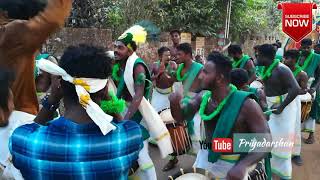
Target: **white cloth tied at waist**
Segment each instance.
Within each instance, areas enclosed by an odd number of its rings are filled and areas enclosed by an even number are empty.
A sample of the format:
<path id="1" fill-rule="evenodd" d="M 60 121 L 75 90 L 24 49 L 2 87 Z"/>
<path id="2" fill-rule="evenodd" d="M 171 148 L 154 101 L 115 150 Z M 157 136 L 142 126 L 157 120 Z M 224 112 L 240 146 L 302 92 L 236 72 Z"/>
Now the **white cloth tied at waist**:
<path id="1" fill-rule="evenodd" d="M 295 98 L 292 102 L 285 107 L 281 114 L 277 115 L 272 113 L 270 116 L 270 120 L 268 122 L 270 129 L 272 137 L 272 142 L 278 142 L 278 146 L 276 147 L 274 146 L 271 153 L 279 158 L 285 158 L 283 159 L 291 158 L 291 155 L 293 147 L 295 135 L 295 126 L 297 115 L 297 106 L 296 104 L 298 100 L 300 104 L 300 100 L 299 98 Z M 268 108 L 270 108 L 274 105 L 280 104 L 280 96 L 274 96 L 272 97 L 266 97 Z M 287 96 L 287 94 L 283 95 L 281 95 L 284 101 Z"/>

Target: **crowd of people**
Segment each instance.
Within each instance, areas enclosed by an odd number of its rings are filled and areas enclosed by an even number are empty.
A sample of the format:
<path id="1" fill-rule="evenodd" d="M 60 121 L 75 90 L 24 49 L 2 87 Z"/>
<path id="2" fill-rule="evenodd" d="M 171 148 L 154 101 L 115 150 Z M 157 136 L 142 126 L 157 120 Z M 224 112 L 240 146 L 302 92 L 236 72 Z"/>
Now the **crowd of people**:
<path id="1" fill-rule="evenodd" d="M 0 135 L 1 141 L 0 152 L 0 179 L 132 179 L 153 180 L 157 179 L 156 169 L 150 156 L 148 147 L 151 143 L 159 148 L 162 158 L 168 158 L 168 163 L 162 168 L 163 172 L 172 169 L 179 163 L 179 155 L 188 154 L 196 157 L 195 162 L 189 166 L 209 171 L 211 178 L 232 180 L 243 179 L 292 179 L 292 162 L 303 166 L 301 155 L 301 130 L 310 133 L 305 143 L 310 144 L 314 143 L 315 122 L 319 120 L 320 106 L 320 56 L 318 52 L 320 45 L 313 46 L 312 39 L 302 39 L 301 49 L 290 49 L 283 52 L 281 43 L 256 45 L 254 58 L 244 53 L 240 45 L 231 44 L 226 52 L 211 51 L 205 61 L 200 57 L 195 55 L 190 43 L 181 43 L 180 30 L 172 30 L 170 34 L 173 46 L 159 48 L 158 53 L 159 59 L 149 66 L 136 52 L 140 45 L 146 41 L 147 33 L 143 27 L 136 25 L 124 32 L 115 42 L 113 51 L 85 44 L 67 47 L 60 59 L 46 53 L 41 53 L 39 49 L 49 36 L 63 26 L 72 9 L 72 0 L 49 0 L 47 4 L 28 4 L 9 1 L 0 1 Z M 211 142 L 216 138 L 231 138 L 237 133 L 264 134 L 267 141 L 277 141 L 280 137 L 294 144 L 292 148 L 271 147 L 262 152 L 230 153 L 216 152 L 211 149 L 202 148 L 201 142 Z"/>

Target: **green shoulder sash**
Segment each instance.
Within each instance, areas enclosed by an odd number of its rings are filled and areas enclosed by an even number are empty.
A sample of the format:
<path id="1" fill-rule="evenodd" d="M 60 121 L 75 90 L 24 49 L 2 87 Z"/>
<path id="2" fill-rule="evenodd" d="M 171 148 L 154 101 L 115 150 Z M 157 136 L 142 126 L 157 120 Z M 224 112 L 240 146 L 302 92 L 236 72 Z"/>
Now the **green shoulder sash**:
<path id="1" fill-rule="evenodd" d="M 252 93 L 248 92 L 240 91 L 236 91 L 230 98 L 223 109 L 220 115 L 215 129 L 213 135 L 212 139 L 217 138 L 226 138 L 230 137 L 231 131 L 235 123 L 242 106 L 247 97 L 252 95 Z M 222 153 L 214 152 L 210 149 L 209 152 L 208 161 L 212 163 L 216 162 L 220 156 L 221 154 Z"/>
<path id="2" fill-rule="evenodd" d="M 240 60 L 236 61 L 235 60 L 232 64 L 233 68 L 244 68 L 247 63 L 250 59 L 250 56 L 246 55 L 243 55 L 243 56 Z"/>
<path id="3" fill-rule="evenodd" d="M 181 82 L 183 83 L 183 85 L 184 93 L 183 91 L 184 96 L 187 95 L 195 79 L 199 73 L 203 66 L 203 65 L 194 61 L 193 60 L 192 66 L 191 66 L 189 71 L 190 71 L 188 76 L 185 81 Z"/>
<path id="4" fill-rule="evenodd" d="M 144 95 L 146 99 L 149 99 L 150 97 L 151 90 L 150 86 L 152 86 L 151 81 L 151 76 L 148 68 L 144 61 L 140 58 L 139 58 L 135 61 L 134 65 L 134 69 L 138 64 L 142 64 L 144 66 L 146 73 L 146 80 L 145 89 L 145 93 Z M 117 97 L 120 98 L 123 91 L 126 85 L 125 86 L 124 75 L 124 70 L 120 76 L 120 79 L 117 90 Z"/>
<path id="5" fill-rule="evenodd" d="M 312 60 L 305 69 L 303 69 L 307 74 L 309 78 L 312 77 L 314 77 L 314 74 L 316 70 L 320 63 L 320 55 L 315 53 L 314 52 L 312 59 Z"/>

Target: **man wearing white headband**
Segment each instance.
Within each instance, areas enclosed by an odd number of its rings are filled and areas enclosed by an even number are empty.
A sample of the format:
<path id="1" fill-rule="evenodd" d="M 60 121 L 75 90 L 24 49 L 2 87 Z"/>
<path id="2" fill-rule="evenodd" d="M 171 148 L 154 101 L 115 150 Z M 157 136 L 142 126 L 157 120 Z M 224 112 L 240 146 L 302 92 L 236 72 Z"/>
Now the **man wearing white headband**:
<path id="1" fill-rule="evenodd" d="M 111 68 L 110 59 L 102 49 L 84 45 L 74 47 L 69 47 L 65 52 L 60 61 L 58 66 L 49 61 L 39 61 L 37 65 L 42 70 L 54 75 L 61 76 L 62 79 L 60 83 L 65 107 L 65 116 L 51 121 L 45 127 L 35 123 L 17 128 L 12 135 L 9 144 L 12 156 L 14 166 L 19 169 L 24 179 L 123 179 L 127 179 L 128 171 L 131 166 L 132 162 L 137 160 L 139 152 L 143 146 L 141 129 L 134 121 L 123 121 L 116 123 L 110 115 L 104 113 L 100 107 L 101 102 L 106 97 L 108 79 L 111 73 Z M 46 97 L 42 102 L 43 108 L 50 112 L 54 112 L 58 105 L 59 98 Z M 105 110 L 111 115 L 110 108 Z"/>

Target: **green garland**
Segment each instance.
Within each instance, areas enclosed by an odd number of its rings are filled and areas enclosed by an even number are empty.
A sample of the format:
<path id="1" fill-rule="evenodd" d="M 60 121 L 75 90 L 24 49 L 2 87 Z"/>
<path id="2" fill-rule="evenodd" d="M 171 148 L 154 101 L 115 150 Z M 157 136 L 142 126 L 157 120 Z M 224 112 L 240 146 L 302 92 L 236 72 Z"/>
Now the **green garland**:
<path id="1" fill-rule="evenodd" d="M 275 59 L 271 65 L 266 69 L 264 69 L 261 73 L 261 78 L 262 80 L 266 80 L 268 78 L 272 75 L 272 72 L 277 65 L 279 64 L 280 60 L 276 59 Z"/>
<path id="2" fill-rule="evenodd" d="M 303 69 L 299 66 L 296 66 L 296 69 L 293 73 L 295 78 L 302 70 Z"/>
<path id="3" fill-rule="evenodd" d="M 120 75 L 119 77 L 118 73 L 120 69 L 120 64 L 118 63 L 114 65 L 112 69 L 112 76 L 113 80 L 117 81 L 118 83 L 120 80 Z"/>
<path id="4" fill-rule="evenodd" d="M 215 116 L 219 114 L 223 108 L 230 98 L 231 96 L 237 89 L 234 85 L 230 84 L 229 87 L 230 85 L 231 90 L 227 96 L 221 101 L 217 107 L 210 115 L 206 115 L 205 112 L 205 110 L 210 99 L 212 95 L 212 92 L 210 91 L 206 92 L 203 97 L 201 103 L 199 112 L 202 120 L 207 121 L 212 120 Z"/>
<path id="5" fill-rule="evenodd" d="M 311 52 L 305 60 L 303 66 L 302 64 L 302 68 L 299 64 L 299 60 L 300 62 L 301 56 L 299 59 L 297 63 L 296 62 L 296 67 L 300 67 L 301 69 L 301 70 L 305 71 L 306 67 L 307 68 L 311 61 L 313 57 L 314 53 L 315 52 Z"/>
<path id="6" fill-rule="evenodd" d="M 181 82 L 185 80 L 186 80 L 187 76 L 188 78 L 189 72 L 189 71 L 185 73 L 183 77 L 181 77 L 181 73 L 183 68 L 184 68 L 184 63 L 183 63 L 180 65 L 179 66 L 177 70 L 176 76 L 178 81 Z"/>
<path id="7" fill-rule="evenodd" d="M 242 61 L 242 59 L 241 59 L 237 61 L 234 61 L 232 64 L 233 68 L 237 68 L 240 64 Z"/>
<path id="8" fill-rule="evenodd" d="M 126 108 L 126 104 L 125 100 L 121 99 L 118 99 L 116 95 L 115 95 L 113 91 L 111 91 L 110 90 L 109 95 L 111 98 L 111 100 L 102 100 L 101 103 L 100 107 L 105 113 L 110 114 L 118 114 L 124 112 L 125 108 Z"/>

